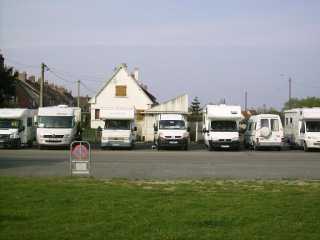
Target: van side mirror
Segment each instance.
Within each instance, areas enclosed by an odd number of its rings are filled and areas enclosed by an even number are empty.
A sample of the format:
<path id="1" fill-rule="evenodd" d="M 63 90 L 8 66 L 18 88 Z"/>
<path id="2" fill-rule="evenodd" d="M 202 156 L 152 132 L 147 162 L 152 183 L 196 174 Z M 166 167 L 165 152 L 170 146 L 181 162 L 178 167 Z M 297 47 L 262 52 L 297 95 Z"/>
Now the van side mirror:
<path id="1" fill-rule="evenodd" d="M 191 128 L 189 127 L 187 127 L 187 132 L 190 132 L 191 130 Z"/>
<path id="2" fill-rule="evenodd" d="M 135 126 L 133 129 L 133 131 L 137 131 L 137 127 Z"/>
<path id="3" fill-rule="evenodd" d="M 201 131 L 204 133 L 208 132 L 207 131 L 205 128 Z"/>
<path id="4" fill-rule="evenodd" d="M 158 127 L 156 126 L 154 126 L 154 131 L 157 132 L 158 131 Z"/>
<path id="5" fill-rule="evenodd" d="M 19 128 L 19 132 L 21 132 L 25 130 L 25 126 L 23 126 Z"/>
<path id="6" fill-rule="evenodd" d="M 103 129 L 99 126 L 97 129 L 98 132 L 101 132 L 102 130 Z"/>

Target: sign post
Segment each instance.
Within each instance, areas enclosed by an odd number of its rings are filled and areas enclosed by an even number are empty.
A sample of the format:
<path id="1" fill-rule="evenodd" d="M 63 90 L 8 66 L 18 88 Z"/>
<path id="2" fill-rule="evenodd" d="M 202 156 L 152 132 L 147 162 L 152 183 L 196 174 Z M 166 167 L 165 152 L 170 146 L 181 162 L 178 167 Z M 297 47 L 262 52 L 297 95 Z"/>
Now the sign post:
<path id="1" fill-rule="evenodd" d="M 90 143 L 86 141 L 73 141 L 70 145 L 70 175 L 86 175 L 90 176 L 91 174 L 91 152 Z"/>

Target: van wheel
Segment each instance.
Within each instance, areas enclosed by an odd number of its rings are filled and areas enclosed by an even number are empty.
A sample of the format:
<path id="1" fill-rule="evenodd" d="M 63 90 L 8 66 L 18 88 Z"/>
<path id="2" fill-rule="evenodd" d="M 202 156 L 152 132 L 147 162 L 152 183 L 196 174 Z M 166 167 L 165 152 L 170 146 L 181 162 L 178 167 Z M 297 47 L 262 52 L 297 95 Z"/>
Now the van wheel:
<path id="1" fill-rule="evenodd" d="M 17 142 L 15 147 L 17 148 L 15 149 L 20 149 L 21 147 L 21 142 L 20 138 Z"/>
<path id="2" fill-rule="evenodd" d="M 213 151 L 213 148 L 209 143 L 208 147 L 208 151 Z"/>
<path id="3" fill-rule="evenodd" d="M 254 142 L 252 146 L 252 149 L 255 151 L 259 150 L 258 149 L 258 147 L 255 142 Z"/>
<path id="4" fill-rule="evenodd" d="M 307 152 L 309 151 L 309 149 L 306 143 L 307 142 L 304 142 L 303 147 L 304 151 Z"/>
<path id="5" fill-rule="evenodd" d="M 186 145 L 183 147 L 183 150 L 188 151 L 188 147 L 189 149 L 188 144 L 184 144 Z"/>

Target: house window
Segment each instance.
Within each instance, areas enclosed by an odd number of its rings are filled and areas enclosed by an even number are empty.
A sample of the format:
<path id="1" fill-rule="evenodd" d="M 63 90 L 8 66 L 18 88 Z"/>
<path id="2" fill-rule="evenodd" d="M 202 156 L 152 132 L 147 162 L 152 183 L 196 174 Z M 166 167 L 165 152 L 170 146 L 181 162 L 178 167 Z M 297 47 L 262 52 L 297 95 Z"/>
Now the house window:
<path id="1" fill-rule="evenodd" d="M 96 120 L 100 118 L 100 109 L 95 109 L 95 118 Z"/>
<path id="2" fill-rule="evenodd" d="M 30 117 L 28 118 L 27 119 L 27 127 L 31 127 L 32 125 L 32 118 Z"/>
<path id="3" fill-rule="evenodd" d="M 126 86 L 124 85 L 119 85 L 117 86 L 116 87 L 116 96 L 120 97 L 124 97 L 127 96 L 126 91 Z"/>

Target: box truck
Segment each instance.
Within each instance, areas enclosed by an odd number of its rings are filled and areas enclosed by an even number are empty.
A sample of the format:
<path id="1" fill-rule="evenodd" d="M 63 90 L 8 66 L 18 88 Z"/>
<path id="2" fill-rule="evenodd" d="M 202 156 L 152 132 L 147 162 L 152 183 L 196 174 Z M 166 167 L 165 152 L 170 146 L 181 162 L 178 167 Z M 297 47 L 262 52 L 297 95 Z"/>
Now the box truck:
<path id="1" fill-rule="evenodd" d="M 188 150 L 189 141 L 190 141 L 189 133 L 189 129 L 187 125 L 187 121 L 185 116 L 181 114 L 159 114 L 156 119 L 154 127 L 154 143 L 157 149 L 159 150 L 163 148 L 174 147 L 179 147 L 184 150 Z"/>
<path id="2" fill-rule="evenodd" d="M 284 130 L 285 138 L 291 147 L 297 146 L 302 148 L 306 151 L 313 148 L 316 149 L 320 149 L 320 110 L 319 106 L 314 108 L 299 108 L 288 110 L 284 112 L 285 116 L 285 126 Z"/>
<path id="3" fill-rule="evenodd" d="M 247 126 L 244 137 L 244 143 L 246 147 L 256 150 L 261 147 L 271 148 L 275 148 L 281 150 L 283 146 L 284 142 L 284 135 L 281 120 L 279 115 L 271 114 L 258 114 L 260 115 L 251 116 L 248 121 Z"/>
<path id="4" fill-rule="evenodd" d="M 244 118 L 241 113 L 241 107 L 239 106 L 221 104 L 219 105 L 206 105 L 203 110 L 203 132 L 204 142 L 209 151 L 216 149 L 233 149 L 237 150 L 240 148 L 239 129 L 239 121 Z"/>
<path id="5" fill-rule="evenodd" d="M 132 107 L 107 107 L 100 109 L 100 118 L 105 122 L 104 127 L 102 131 L 101 140 L 101 148 L 115 147 L 115 148 L 119 147 L 130 148 L 130 149 L 134 148 L 135 143 L 136 139 L 136 133 L 137 129 L 135 123 L 135 109 Z"/>
<path id="6" fill-rule="evenodd" d="M 36 110 L 20 108 L 4 108 L 0 110 L 0 145 L 3 147 L 12 147 L 19 148 L 22 146 L 32 146 L 33 142 L 35 139 L 35 135 L 36 129 L 34 123 L 34 117 L 37 111 Z"/>
<path id="7" fill-rule="evenodd" d="M 40 107 L 38 111 L 37 122 L 37 142 L 40 150 L 44 146 L 48 147 L 53 146 L 69 146 L 72 141 L 80 139 L 80 129 L 81 113 L 81 109 L 77 107 L 69 107 L 66 105 L 57 105 L 59 106 Z"/>

